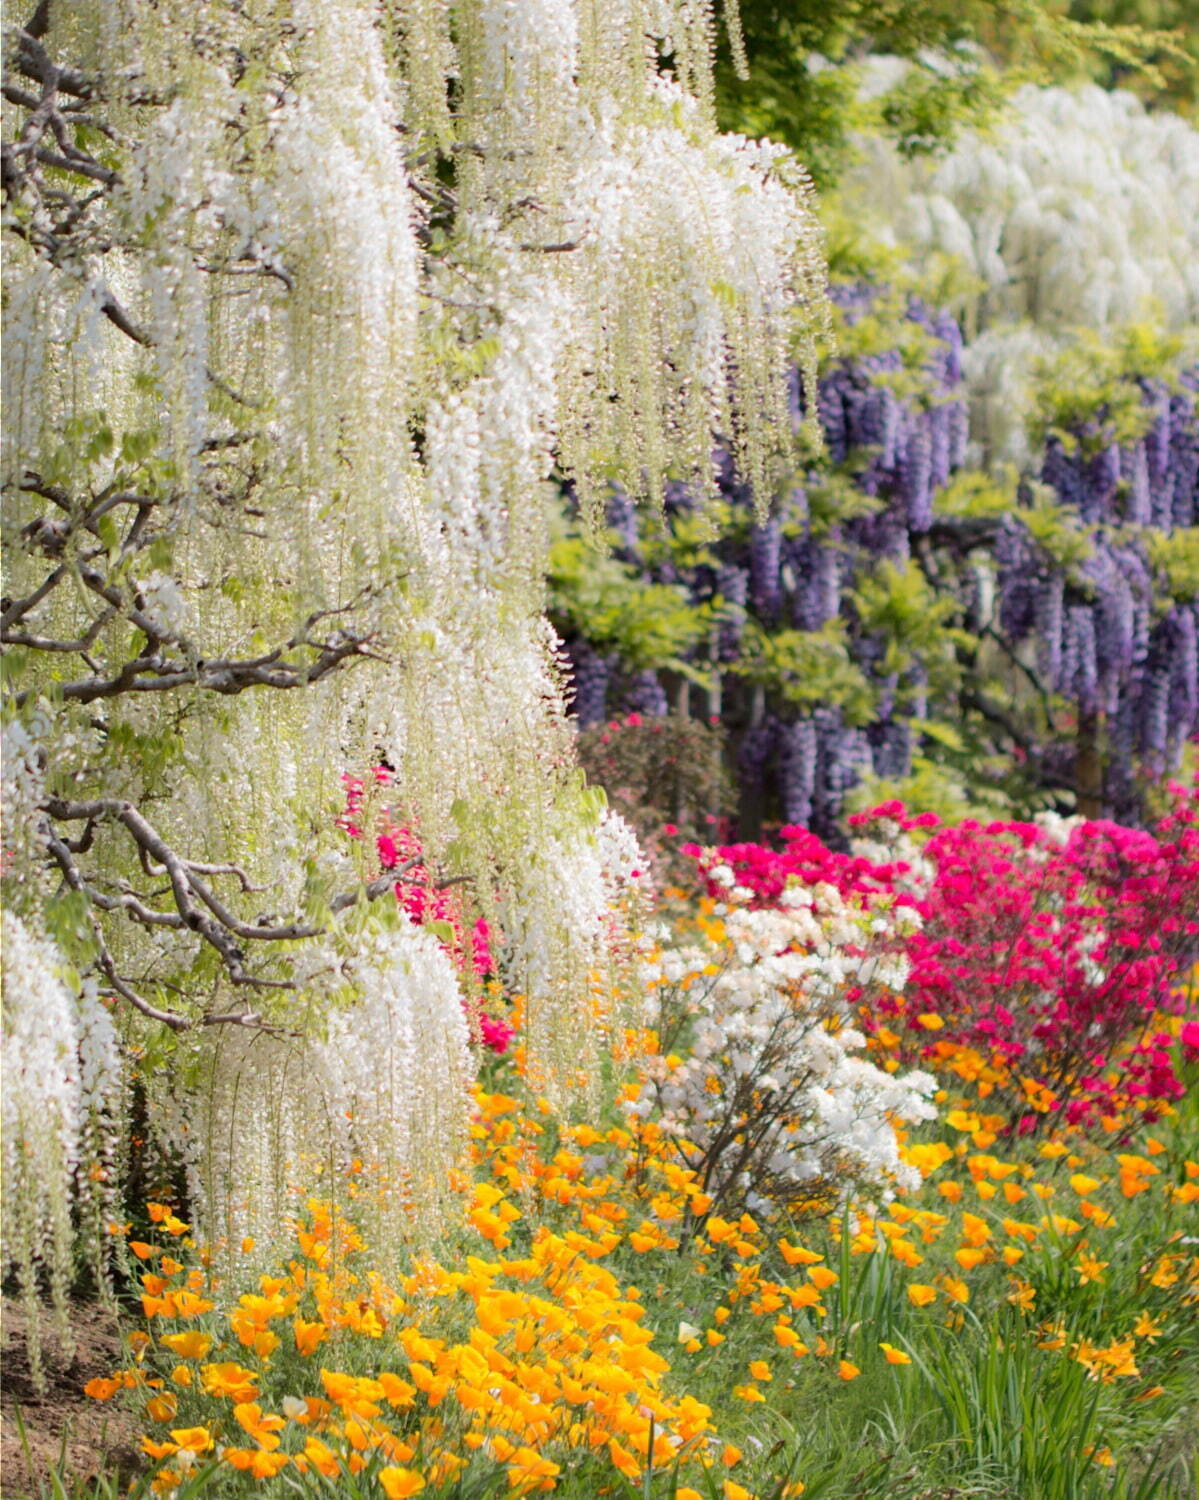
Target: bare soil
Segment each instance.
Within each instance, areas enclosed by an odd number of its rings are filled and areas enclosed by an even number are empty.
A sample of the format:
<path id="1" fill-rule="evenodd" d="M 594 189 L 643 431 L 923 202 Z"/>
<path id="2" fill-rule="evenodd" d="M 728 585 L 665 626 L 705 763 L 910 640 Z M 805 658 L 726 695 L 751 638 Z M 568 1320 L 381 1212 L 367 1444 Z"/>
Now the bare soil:
<path id="1" fill-rule="evenodd" d="M 82 1386 L 93 1377 L 112 1373 L 122 1360 L 118 1326 L 110 1312 L 95 1304 L 77 1304 L 72 1310 L 73 1352 L 64 1351 L 51 1328 L 43 1333 L 43 1366 L 47 1388 L 39 1393 L 32 1380 L 26 1345 L 26 1314 L 21 1306 L 5 1298 L 0 1329 L 0 1488 L 4 1500 L 37 1500 L 50 1493 L 48 1477 L 57 1467 L 70 1494 L 79 1494 L 99 1475 L 129 1475 L 139 1467 L 136 1416 L 118 1405 L 119 1397 L 103 1405 L 84 1395 Z M 25 1429 L 23 1441 L 17 1423 L 18 1409 Z"/>

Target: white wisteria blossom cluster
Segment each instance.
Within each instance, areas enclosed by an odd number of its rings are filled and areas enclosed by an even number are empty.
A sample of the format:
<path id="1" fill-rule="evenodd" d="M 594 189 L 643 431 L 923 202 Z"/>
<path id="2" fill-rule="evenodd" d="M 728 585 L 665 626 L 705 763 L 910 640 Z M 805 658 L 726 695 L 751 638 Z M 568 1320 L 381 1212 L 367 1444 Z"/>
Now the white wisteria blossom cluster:
<path id="1" fill-rule="evenodd" d="M 855 1027 L 845 996 L 849 987 L 903 990 L 907 962 L 877 941 L 877 930 L 907 919 L 887 910 L 846 904 L 833 886 L 789 887 L 776 908 L 752 909 L 727 868 L 710 876 L 730 888 L 729 897 L 702 926 L 704 938 L 690 947 L 664 950 L 650 965 L 647 1023 L 658 1035 L 657 1052 L 647 1060 L 642 1088 L 626 1107 L 637 1117 L 656 1120 L 721 1212 L 743 1204 L 753 1212 L 778 1210 L 828 1211 L 856 1189 L 883 1197 L 918 1180 L 900 1157 L 896 1124 L 932 1118 L 933 1078 L 923 1073 L 890 1074 L 865 1058 L 866 1037 Z"/>
<path id="2" fill-rule="evenodd" d="M 613 991 L 620 972 L 634 962 L 632 931 L 641 925 L 649 905 L 649 866 L 630 827 L 618 814 L 604 808 L 596 829 L 578 831 L 531 851 L 508 898 L 499 909 L 500 925 L 526 958 L 519 978 L 536 992 L 548 982 L 554 965 L 555 928 L 545 922 L 544 914 L 551 905 L 556 907 L 558 921 L 569 921 L 581 951 L 592 954 L 592 973 L 574 995 L 581 1023 L 565 1048 L 537 1031 L 545 1022 L 536 1010 L 526 1016 L 523 1039 L 534 1044 L 533 1074 L 540 1088 L 554 1095 L 562 1082 L 599 1077 L 597 1062 L 620 1018 Z M 547 1072 L 537 1059 L 555 1057 L 560 1067 Z M 611 957 L 619 959 L 614 975 Z"/>
<path id="3" fill-rule="evenodd" d="M 31 904 L 36 908 L 36 896 L 45 882 L 38 858 L 41 852 L 39 829 L 41 820 L 40 805 L 44 795 L 44 778 L 37 736 L 38 725 L 22 723 L 14 719 L 4 725 L 0 733 L 0 825 L 3 829 L 3 874 L 7 898 L 5 906 L 14 910 L 28 910 Z"/>
<path id="4" fill-rule="evenodd" d="M 861 141 L 861 159 L 849 183 L 850 201 L 863 207 L 872 230 L 926 255 L 934 250 L 957 257 L 979 283 L 964 309 L 968 343 L 963 363 L 973 402 L 974 436 L 988 460 L 1020 462 L 1026 455 L 1027 379 L 1034 363 L 1072 332 L 1149 319 L 1175 331 L 1199 325 L 1199 129 L 1172 112 L 1149 113 L 1132 93 L 1089 86 L 1074 89 L 1027 86 L 1018 90 L 1004 119 L 988 133 L 970 132 L 942 159 L 905 160 L 882 138 Z"/>
<path id="5" fill-rule="evenodd" d="M 5 912 L 2 931 L 6 976 L 3 997 L 2 1053 L 3 1193 L 0 1220 L 0 1254 L 28 1305 L 36 1305 L 40 1282 L 47 1288 L 62 1331 L 67 1333 L 67 1295 L 74 1273 L 73 1210 L 79 1213 L 96 1246 L 104 1241 L 104 1210 L 110 1210 L 116 1179 L 113 1144 L 122 1124 L 122 1060 L 115 1030 L 92 981 L 74 989 L 68 984 L 68 965 L 49 939 L 32 932 L 17 915 Z M 36 1377 L 41 1369 L 36 1317 L 31 1320 L 30 1354 Z"/>
<path id="6" fill-rule="evenodd" d="M 18 775 L 11 795 L 33 797 L 54 920 L 75 922 L 104 994 L 117 996 L 132 1040 L 165 1026 L 160 1055 L 179 1077 L 180 1127 L 282 1075 L 251 1060 L 289 1048 L 281 1033 L 320 1035 L 325 1057 L 352 1053 L 381 1018 L 369 983 L 343 1013 L 311 977 L 332 942 L 346 964 L 344 912 L 380 895 L 369 837 L 339 855 L 342 778 L 387 758 L 399 817 L 417 833 L 436 877 L 461 881 L 504 940 L 503 975 L 526 994 L 531 1059 L 553 1074 L 599 1034 L 589 986 L 618 936 L 602 914 L 610 839 L 575 767 L 554 636 L 542 617 L 551 471 L 556 464 L 593 508 L 610 478 L 650 499 L 673 474 L 710 489 L 714 431 L 726 436 L 751 479 L 791 440 L 783 377 L 797 345 L 808 362 L 824 317 L 821 241 L 802 168 L 771 146 L 719 135 L 712 106 L 713 13 L 695 1 L 296 0 L 250 9 L 209 0 L 57 0 L 5 38 L 6 221 L 3 491 L 7 723 L 44 719 L 44 786 Z M 411 1013 L 412 1097 L 440 1123 L 426 1138 L 403 1100 L 394 1127 L 450 1160 L 458 1137 L 438 1112 L 446 1099 L 466 1110 L 460 1071 Z M 294 1105 L 304 1151 L 335 1158 L 341 1139 L 311 1098 L 282 1086 L 253 1106 L 256 1135 Z M 266 1167 L 225 1141 L 229 1203 L 251 1202 Z M 188 1151 L 217 1150 L 216 1135 L 192 1128 Z M 409 989 L 399 985 L 388 1025 L 400 1026 Z M 436 1108 L 425 1079 L 448 1067 Z M 400 1071 L 379 1097 L 399 1099 Z"/>
<path id="7" fill-rule="evenodd" d="M 450 1196 L 445 1166 L 464 1145 L 466 1122 L 462 1102 L 473 1076 L 467 1017 L 455 969 L 436 938 L 398 912 L 391 923 L 308 953 L 307 993 L 323 1002 L 325 1020 L 307 1036 L 227 1029 L 197 1049 L 192 1063 L 204 1071 L 206 1087 L 183 1094 L 160 1074 L 150 1082 L 150 1124 L 164 1148 L 182 1147 L 194 1210 L 213 1235 L 215 1254 L 238 1249 L 248 1237 L 268 1258 L 281 1228 L 293 1219 L 316 1181 L 336 1196 L 339 1178 L 351 1181 L 356 1215 L 384 1256 L 416 1229 L 427 1231 L 437 1224 Z"/>

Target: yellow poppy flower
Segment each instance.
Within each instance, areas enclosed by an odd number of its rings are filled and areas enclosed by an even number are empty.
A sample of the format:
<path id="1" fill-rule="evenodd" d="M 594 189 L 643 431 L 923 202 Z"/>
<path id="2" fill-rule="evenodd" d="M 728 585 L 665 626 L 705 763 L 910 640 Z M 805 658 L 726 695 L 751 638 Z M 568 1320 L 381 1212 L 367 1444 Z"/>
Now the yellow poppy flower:
<path id="1" fill-rule="evenodd" d="M 425 1481 L 416 1471 L 396 1466 L 386 1466 L 379 1471 L 378 1480 L 388 1500 L 407 1500 L 425 1488 Z"/>

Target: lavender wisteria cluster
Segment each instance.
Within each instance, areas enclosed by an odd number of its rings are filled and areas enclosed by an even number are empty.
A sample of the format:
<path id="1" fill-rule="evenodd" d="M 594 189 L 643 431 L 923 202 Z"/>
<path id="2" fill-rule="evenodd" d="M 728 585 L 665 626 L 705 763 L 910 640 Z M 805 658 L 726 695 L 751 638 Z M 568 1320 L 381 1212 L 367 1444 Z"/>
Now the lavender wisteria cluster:
<path id="1" fill-rule="evenodd" d="M 1023 473 L 985 474 L 968 468 L 962 333 L 954 318 L 925 299 L 857 282 L 832 288 L 843 353 L 825 363 L 814 397 L 825 451 L 803 457 L 773 491 L 768 509 L 721 449 L 722 540 L 703 542 L 704 512 L 691 488 L 668 485 L 663 525 L 639 515 L 621 492 L 608 504 L 615 551 L 631 585 L 656 590 L 704 619 L 680 657 L 651 667 L 635 634 L 606 633 L 578 610 L 567 623 L 578 723 L 586 728 L 612 713 L 664 714 L 672 704 L 719 715 L 732 739 L 740 786 L 742 831 L 753 835 L 762 816 L 809 827 L 834 840 L 848 794 L 868 776 L 899 784 L 934 753 L 953 775 L 995 797 L 999 783 L 1033 802 L 1139 820 L 1148 786 L 1172 770 L 1199 721 L 1196 665 L 1199 630 L 1199 374 L 1184 343 L 1135 328 L 1079 345 L 1040 370 L 1030 397 L 1038 412 L 1034 463 Z M 804 382 L 794 375 L 790 401 L 795 424 L 808 412 Z M 709 691 L 698 699 L 692 683 L 702 675 Z"/>
<path id="2" fill-rule="evenodd" d="M 732 520 L 720 542 L 696 548 L 704 510 L 695 490 L 679 482 L 666 485 L 663 527 L 639 513 L 622 492 L 613 495 L 607 512 L 617 556 L 649 583 L 676 587 L 693 607 L 710 612 L 713 628 L 692 646 L 691 660 L 720 685 L 707 695 L 739 737 L 738 768 L 742 786 L 776 789 L 783 819 L 832 831 L 847 790 L 866 772 L 902 777 L 909 769 L 913 743 L 912 722 L 926 715 L 927 667 L 922 648 L 895 651 L 854 599 L 859 578 L 886 562 L 903 578 L 911 576 L 917 543 L 934 525 L 934 498 L 964 461 L 968 422 L 962 389 L 961 332 L 953 316 L 921 299 L 856 282 L 832 286 L 829 299 L 838 307 L 845 353 L 825 363 L 812 401 L 798 370 L 791 378 L 791 418 L 796 432 L 814 409 L 824 446 L 766 498 L 746 483 L 725 447 L 718 448 L 720 498 Z M 582 632 L 568 642 L 576 719 L 585 728 L 620 710 L 664 715 L 671 704 L 671 673 L 628 664 L 617 649 Z M 810 635 L 838 681 L 820 677 L 821 691 L 805 689 L 802 635 Z"/>
<path id="3" fill-rule="evenodd" d="M 1199 727 L 1199 597 L 1185 578 L 1170 578 L 1171 555 L 1181 557 L 1199 519 L 1199 367 L 1183 371 L 1173 386 L 1161 378 L 1136 381 L 1141 408 L 1132 433 L 1121 438 L 1103 407 L 1049 434 L 1039 476 L 1060 505 L 1074 536 L 1085 541 L 1085 555 L 1072 566 L 1039 541 L 1016 511 L 1001 527 L 996 547 L 1000 624 L 1009 641 L 1030 644 L 1041 681 L 1073 707 L 1080 741 L 1072 750 L 1076 760 L 1087 757 L 1086 738 L 1093 739 L 1091 774 L 1106 809 L 1128 817 L 1136 811 L 1135 766 L 1160 774 L 1175 762 L 1183 744 Z"/>

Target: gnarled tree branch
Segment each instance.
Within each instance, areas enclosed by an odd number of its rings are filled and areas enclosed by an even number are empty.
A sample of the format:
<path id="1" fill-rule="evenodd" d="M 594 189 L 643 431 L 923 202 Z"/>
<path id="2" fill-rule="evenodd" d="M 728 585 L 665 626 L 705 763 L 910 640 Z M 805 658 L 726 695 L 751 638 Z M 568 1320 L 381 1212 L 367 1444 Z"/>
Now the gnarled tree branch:
<path id="1" fill-rule="evenodd" d="M 267 978 L 248 972 L 242 943 L 296 943 L 322 936 L 328 929 L 313 921 L 280 922 L 264 916 L 249 922 L 235 914 L 202 876 L 236 875 L 244 893 L 256 889 L 237 865 L 188 860 L 173 849 L 132 802 L 117 797 L 74 801 L 51 796 L 44 804 L 43 840 L 66 885 L 89 902 L 98 955 L 95 963 L 116 992 L 144 1016 L 180 1031 L 221 1023 L 279 1029 L 252 1009 L 191 1016 L 163 1009 L 146 1000 L 127 977 L 120 975 L 95 912 L 120 913 L 139 925 L 195 932 L 217 952 L 227 977 L 235 986 L 253 989 L 295 989 L 292 980 Z M 91 847 L 97 826 L 115 822 L 131 837 L 146 873 L 166 876 L 172 907 L 152 905 L 155 898 L 134 890 L 124 881 L 110 894 L 82 872 L 76 856 Z M 333 915 L 386 894 L 423 859 L 415 856 L 355 890 L 339 893 L 328 905 Z M 74 841 L 65 836 L 56 825 L 84 822 L 84 834 Z M 455 882 L 443 880 L 430 883 L 439 889 Z"/>

